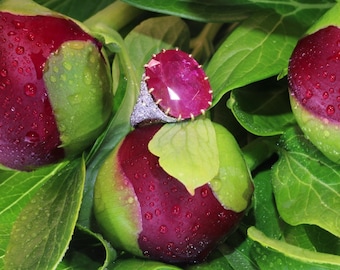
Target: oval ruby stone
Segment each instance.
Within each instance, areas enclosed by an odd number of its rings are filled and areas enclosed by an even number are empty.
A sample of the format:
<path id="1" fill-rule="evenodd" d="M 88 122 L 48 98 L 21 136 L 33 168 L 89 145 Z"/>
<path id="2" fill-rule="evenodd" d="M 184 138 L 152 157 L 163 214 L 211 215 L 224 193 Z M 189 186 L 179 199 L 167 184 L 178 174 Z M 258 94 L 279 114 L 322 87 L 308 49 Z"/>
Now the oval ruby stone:
<path id="1" fill-rule="evenodd" d="M 212 92 L 210 84 L 204 71 L 198 63 L 188 54 L 175 48 L 174 50 L 165 50 L 154 56 L 145 67 L 146 83 L 153 98 L 163 112 L 175 118 L 183 119 L 192 118 L 205 112 L 210 107 L 212 99 Z"/>

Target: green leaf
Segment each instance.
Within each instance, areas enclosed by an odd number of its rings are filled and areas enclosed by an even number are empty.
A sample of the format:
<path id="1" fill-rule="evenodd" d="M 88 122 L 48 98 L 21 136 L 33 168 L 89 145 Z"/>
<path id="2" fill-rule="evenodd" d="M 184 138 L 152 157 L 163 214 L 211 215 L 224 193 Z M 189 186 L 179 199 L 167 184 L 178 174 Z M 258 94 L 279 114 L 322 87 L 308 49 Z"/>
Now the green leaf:
<path id="1" fill-rule="evenodd" d="M 304 225 L 292 226 L 286 225 L 283 229 L 284 237 L 286 242 L 290 244 L 315 251 L 333 254 L 337 255 L 340 254 L 340 239 L 327 231 L 324 230 L 317 226 L 313 225 Z M 330 242 L 333 245 L 329 245 Z"/>
<path id="2" fill-rule="evenodd" d="M 214 127 L 209 119 L 198 119 L 194 121 L 187 121 L 174 124 L 165 124 L 154 136 L 149 143 L 149 148 L 150 152 L 159 157 L 159 162 L 161 166 L 167 173 L 176 178 L 184 184 L 189 192 L 193 195 L 196 188 L 205 184 L 212 180 L 217 174 L 219 169 L 218 150 L 215 131 Z"/>
<path id="3" fill-rule="evenodd" d="M 123 1 L 142 9 L 160 13 L 172 15 L 193 20 L 207 22 L 229 22 L 242 20 L 248 16 L 257 7 L 250 3 L 246 3 L 238 4 L 237 1 L 208 1 L 198 0 L 194 1 L 190 0 L 169 0 L 165 1 L 143 0 L 125 0 Z"/>
<path id="4" fill-rule="evenodd" d="M 0 171 L 0 238 L 0 269 L 3 269 L 4 265 L 4 257 L 8 244 L 13 225 L 14 224 L 22 209 L 40 188 L 46 182 L 65 166 L 65 163 L 61 163 L 56 165 L 50 166 L 31 172 L 5 171 Z"/>
<path id="5" fill-rule="evenodd" d="M 80 226 L 77 226 L 74 234 L 70 243 L 69 248 L 62 262 L 58 265 L 57 270 L 68 269 L 100 269 L 98 268 L 106 269 L 113 261 L 117 256 L 116 252 L 107 241 L 105 241 L 101 235 L 93 232 L 87 229 Z"/>
<path id="6" fill-rule="evenodd" d="M 272 187 L 271 174 L 271 170 L 266 170 L 258 173 L 254 178 L 254 197 L 253 201 L 254 205 L 254 214 L 256 227 L 267 235 L 272 238 L 279 239 L 282 237 L 281 222 L 279 215 L 277 211 Z"/>
<path id="7" fill-rule="evenodd" d="M 273 169 L 273 188 L 278 211 L 283 220 L 291 225 L 306 224 L 314 224 L 330 232 L 339 237 L 340 233 L 340 165 L 333 163 L 319 152 L 303 135 L 297 128 L 290 128 L 283 135 L 279 161 L 275 165 Z"/>
<path id="8" fill-rule="evenodd" d="M 100 0 L 96 1 L 90 0 L 65 0 L 61 1 L 49 0 L 33 0 L 36 2 L 55 11 L 59 12 L 81 21 L 86 19 L 95 13 L 106 7 L 106 6 L 115 1 L 116 0 Z"/>
<path id="9" fill-rule="evenodd" d="M 276 82 L 273 78 L 270 80 L 266 80 L 265 82 L 255 83 L 242 88 L 233 90 L 228 101 L 228 106 L 232 111 L 237 120 L 245 129 L 254 134 L 260 136 L 270 136 L 282 134 L 286 128 L 292 125 L 296 122 L 290 106 L 286 80 L 282 82 Z"/>
<path id="10" fill-rule="evenodd" d="M 238 144 L 234 137 L 229 131 L 219 124 L 213 123 L 215 131 L 216 137 L 218 155 L 216 158 L 212 157 L 214 162 L 219 166 L 217 175 L 209 182 L 211 188 L 215 196 L 223 206 L 236 212 L 242 212 L 247 208 L 251 199 L 253 191 L 252 179 L 248 168 Z M 207 167 L 204 167 L 204 169 L 211 170 Z M 217 159 L 220 162 L 216 162 Z"/>
<path id="11" fill-rule="evenodd" d="M 290 18 L 278 14 L 270 11 L 260 12 L 255 14 L 245 21 L 229 35 L 214 55 L 207 67 L 206 72 L 210 79 L 212 87 L 214 91 L 214 103 L 216 103 L 226 92 L 278 74 L 288 65 L 288 60 L 299 36 L 304 32 L 304 29 L 300 29 L 298 25 L 294 25 Z"/>
<path id="12" fill-rule="evenodd" d="M 260 269 L 304 269 L 308 270 L 313 269 L 317 270 L 320 269 L 339 269 L 340 265 L 340 256 L 325 253 L 321 253 L 308 250 L 289 244 L 281 240 L 276 240 L 268 237 L 262 232 L 254 227 L 250 227 L 248 230 L 248 235 L 255 243 L 253 256 L 255 257 Z"/>
<path id="13" fill-rule="evenodd" d="M 136 259 L 132 259 L 118 260 L 111 269 L 112 270 L 124 270 L 128 269 L 141 270 L 178 270 L 182 269 L 172 265 L 163 263 L 149 260 Z"/>
<path id="14" fill-rule="evenodd" d="M 177 47 L 182 50 L 187 51 L 189 47 L 190 34 L 189 29 L 185 22 L 181 18 L 170 16 L 161 16 L 147 19 L 138 25 L 126 36 L 125 41 L 127 49 L 135 67 L 137 78 L 141 80 L 144 69 L 144 65 L 151 60 L 153 54 L 157 54 L 163 49 L 167 49 Z"/>
<path id="15" fill-rule="evenodd" d="M 74 160 L 56 174 L 51 177 L 39 190 L 31 199 L 27 205 L 21 211 L 13 226 L 4 259 L 5 269 L 55 269 L 57 265 L 61 260 L 67 249 L 73 233 L 77 218 L 83 192 L 83 188 L 85 176 L 84 160 Z"/>

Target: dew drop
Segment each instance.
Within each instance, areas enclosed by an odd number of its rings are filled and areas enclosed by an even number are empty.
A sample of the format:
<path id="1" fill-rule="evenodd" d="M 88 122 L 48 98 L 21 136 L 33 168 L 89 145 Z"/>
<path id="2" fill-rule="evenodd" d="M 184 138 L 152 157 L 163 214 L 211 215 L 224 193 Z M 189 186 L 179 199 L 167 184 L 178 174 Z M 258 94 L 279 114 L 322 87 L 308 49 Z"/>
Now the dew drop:
<path id="1" fill-rule="evenodd" d="M 25 51 L 24 47 L 20 46 L 18 46 L 15 51 L 17 51 L 15 52 L 19 55 L 22 55 Z"/>
<path id="2" fill-rule="evenodd" d="M 172 210 L 172 212 L 175 216 L 176 215 L 180 214 L 180 207 L 177 205 L 175 205 Z"/>
<path id="3" fill-rule="evenodd" d="M 201 195 L 204 199 L 205 198 L 208 196 L 208 189 L 206 188 L 202 188 L 201 191 Z"/>
<path id="4" fill-rule="evenodd" d="M 63 66 L 66 70 L 70 71 L 72 68 L 72 64 L 69 62 L 65 62 L 67 61 L 63 62 Z"/>
<path id="5" fill-rule="evenodd" d="M 12 31 L 10 31 L 6 34 L 9 36 L 13 36 L 16 35 L 16 32 Z"/>
<path id="6" fill-rule="evenodd" d="M 75 105 L 81 103 L 81 99 L 79 95 L 77 94 L 73 94 L 75 95 L 71 95 L 67 97 L 67 98 L 71 105 Z M 51 82 L 53 77 L 54 78 L 56 77 L 52 76 L 51 76 Z"/>
<path id="7" fill-rule="evenodd" d="M 195 224 L 192 228 L 191 230 L 192 232 L 196 232 L 200 229 L 200 225 L 199 224 Z"/>
<path id="8" fill-rule="evenodd" d="M 24 87 L 24 91 L 26 95 L 32 97 L 36 95 L 37 89 L 36 85 L 32 83 L 27 83 Z"/>
<path id="9" fill-rule="evenodd" d="M 323 95 L 323 99 L 327 99 L 329 97 L 329 93 L 328 92 L 324 92 Z"/>
<path id="10" fill-rule="evenodd" d="M 25 136 L 25 139 L 24 137 L 25 142 L 30 143 L 35 143 L 39 142 L 40 138 L 38 134 L 35 132 L 33 131 L 28 132 Z"/>
<path id="11" fill-rule="evenodd" d="M 17 29 L 21 29 L 24 28 L 25 24 L 24 23 L 20 21 L 14 20 L 12 23 L 15 25 L 13 26 Z"/>
<path id="12" fill-rule="evenodd" d="M 157 216 L 161 215 L 161 210 L 160 209 L 156 209 L 155 212 L 156 217 Z"/>
<path id="13" fill-rule="evenodd" d="M 155 189 L 155 185 L 151 184 L 149 186 L 149 191 L 154 191 Z"/>
<path id="14" fill-rule="evenodd" d="M 170 250 L 173 248 L 174 244 L 173 242 L 169 242 L 167 245 L 167 249 Z"/>
<path id="15" fill-rule="evenodd" d="M 29 41 L 33 41 L 35 38 L 35 37 L 33 33 L 29 33 L 27 34 L 27 38 Z"/>
<path id="16" fill-rule="evenodd" d="M 191 212 L 187 212 L 186 215 L 187 218 L 191 218 L 192 217 L 192 213 Z"/>
<path id="17" fill-rule="evenodd" d="M 335 107 L 332 105 L 328 105 L 326 109 L 326 113 L 329 115 L 333 115 L 335 112 Z"/>
<path id="18" fill-rule="evenodd" d="M 8 76 L 8 72 L 7 69 L 3 68 L 2 70 L 1 68 L 0 75 L 0 76 L 4 78 Z"/>
<path id="19" fill-rule="evenodd" d="M 146 212 L 145 215 L 144 214 L 146 220 L 151 220 L 153 218 L 153 214 L 149 212 Z"/>
<path id="20" fill-rule="evenodd" d="M 159 232 L 163 234 L 167 233 L 168 229 L 166 225 L 161 225 L 159 228 Z"/>
<path id="21" fill-rule="evenodd" d="M 331 74 L 330 77 L 330 82 L 335 82 L 336 80 L 336 75 L 335 74 Z"/>
<path id="22" fill-rule="evenodd" d="M 307 89 L 305 95 L 305 97 L 309 99 L 310 98 L 313 96 L 313 93 L 311 89 Z"/>

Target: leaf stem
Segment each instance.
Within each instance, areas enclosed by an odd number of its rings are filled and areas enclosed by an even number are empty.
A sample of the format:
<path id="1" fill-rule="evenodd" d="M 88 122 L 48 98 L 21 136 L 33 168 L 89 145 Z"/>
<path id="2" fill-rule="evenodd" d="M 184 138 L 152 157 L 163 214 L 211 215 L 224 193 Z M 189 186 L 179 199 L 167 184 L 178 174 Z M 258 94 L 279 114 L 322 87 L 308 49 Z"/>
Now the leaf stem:
<path id="1" fill-rule="evenodd" d="M 83 23 L 89 27 L 90 29 L 99 23 L 107 26 L 116 30 L 117 31 L 121 29 L 137 17 L 143 13 L 143 10 L 137 8 L 127 4 L 119 0 L 117 0 L 92 16 L 84 21 Z"/>
<path id="2" fill-rule="evenodd" d="M 204 27 L 203 29 L 197 37 L 193 38 L 190 42 L 190 47 L 192 50 L 192 55 L 197 61 L 201 63 L 208 59 L 213 53 L 214 51 L 213 41 L 223 24 L 221 23 L 207 23 Z"/>
<path id="3" fill-rule="evenodd" d="M 273 154 L 277 152 L 277 150 L 278 136 L 271 136 L 269 137 L 258 137 L 242 148 L 243 155 L 247 165 L 250 170 L 251 171 L 255 170 L 257 167 L 265 161 L 269 159 Z"/>

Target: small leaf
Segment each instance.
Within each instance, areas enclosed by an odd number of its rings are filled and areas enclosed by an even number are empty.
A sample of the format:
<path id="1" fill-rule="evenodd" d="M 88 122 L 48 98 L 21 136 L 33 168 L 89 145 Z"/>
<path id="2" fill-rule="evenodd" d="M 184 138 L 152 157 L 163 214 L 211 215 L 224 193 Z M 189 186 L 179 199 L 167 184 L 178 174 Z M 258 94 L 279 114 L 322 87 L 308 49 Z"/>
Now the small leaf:
<path id="1" fill-rule="evenodd" d="M 193 195 L 196 188 L 209 182 L 218 172 L 219 166 L 218 151 L 215 130 L 210 119 L 196 119 L 198 120 L 184 122 L 173 124 L 165 124 L 155 135 L 149 143 L 149 148 L 150 152 L 159 157 L 159 162 L 161 166 L 167 173 L 176 178 L 184 184 L 189 192 Z"/>
<path id="2" fill-rule="evenodd" d="M 75 160 L 69 164 L 46 182 L 32 198 L 28 204 L 24 207 L 13 226 L 5 256 L 5 269 L 55 269 L 57 265 L 61 260 L 65 253 L 72 236 L 81 202 L 85 174 L 85 170 L 83 160 Z"/>
<path id="3" fill-rule="evenodd" d="M 144 70 L 144 66 L 151 58 L 153 54 L 157 54 L 163 49 L 167 49 L 177 47 L 184 51 L 187 51 L 189 47 L 190 34 L 189 29 L 185 22 L 181 18 L 170 16 L 160 16 L 162 17 L 149 18 L 138 25 L 126 36 L 125 41 L 130 58 L 134 60 L 133 64 L 136 70 L 137 78 L 141 80 Z"/>
<path id="4" fill-rule="evenodd" d="M 270 136 L 282 134 L 287 127 L 295 123 L 295 118 L 291 110 L 288 93 L 286 81 L 277 83 L 276 79 L 271 79 L 264 82 L 256 83 L 246 86 L 246 87 L 233 90 L 228 101 L 228 106 L 232 111 L 237 120 L 245 129 L 254 134 L 260 136 Z"/>
<path id="5" fill-rule="evenodd" d="M 230 34 L 214 55 L 207 67 L 206 72 L 210 79 L 212 87 L 214 91 L 214 105 L 227 92 L 233 89 L 238 88 L 263 79 L 279 74 L 288 64 L 288 60 L 295 45 L 298 38 L 304 31 L 299 28 L 299 25 L 291 25 L 292 23 L 288 17 L 281 16 L 274 12 L 266 11 L 255 14 L 246 20 L 236 29 Z"/>
<path id="6" fill-rule="evenodd" d="M 61 1 L 47 0 L 34 0 L 38 3 L 47 7 L 51 9 L 79 20 L 83 20 L 87 18 L 93 14 L 99 11 L 111 3 L 112 3 L 112 0 L 102 0 L 98 1 L 88 0 L 65 0 Z"/>
<path id="7" fill-rule="evenodd" d="M 58 265 L 57 270 L 68 269 L 98 269 L 102 266 L 102 269 L 106 269 L 116 258 L 117 254 L 110 244 L 100 235 L 80 226 L 77 226 L 68 250 L 64 257 L 62 262 Z"/>
<path id="8" fill-rule="evenodd" d="M 264 233 L 254 227 L 250 227 L 248 230 L 248 235 L 255 243 L 253 256 L 255 257 L 260 269 L 267 269 L 271 268 L 276 269 L 339 269 L 340 265 L 340 256 L 308 250 L 295 246 L 289 244 L 281 240 L 278 240 L 267 237 Z"/>
<path id="9" fill-rule="evenodd" d="M 254 209 L 255 223 L 257 228 L 264 232 L 270 237 L 278 239 L 282 236 L 282 232 L 280 227 L 281 221 L 278 213 L 276 207 L 272 188 L 271 175 L 271 170 L 261 172 L 254 177 Z"/>
<path id="10" fill-rule="evenodd" d="M 237 142 L 231 133 L 221 125 L 214 123 L 213 124 L 215 131 L 218 151 L 219 169 L 217 174 L 209 183 L 214 195 L 225 208 L 238 212 L 244 211 L 248 206 L 252 196 L 253 188 L 251 177 L 247 165 Z"/>
<path id="11" fill-rule="evenodd" d="M 41 187 L 46 182 L 65 166 L 65 163 L 62 163 L 45 167 L 35 171 L 31 172 L 7 171 L 0 171 L 0 223 L 0 269 L 3 269 L 4 265 L 4 257 L 8 244 L 13 225 L 14 224 L 22 209 L 30 200 Z"/>
<path id="12" fill-rule="evenodd" d="M 282 138 L 282 144 L 280 154 L 280 158 L 273 168 L 273 188 L 278 210 L 283 220 L 291 225 L 308 224 L 314 224 L 340 237 L 340 165 L 333 163 L 318 151 L 303 135 L 297 128 L 291 128 L 286 131 Z"/>
<path id="13" fill-rule="evenodd" d="M 218 1 L 214 0 L 213 2 L 209 1 L 199 0 L 194 1 L 188 0 L 169 0 L 165 1 L 143 0 L 123 0 L 126 2 L 137 7 L 155 12 L 172 15 L 189 19 L 194 20 L 206 22 L 225 22 L 238 21 L 247 17 L 253 11 L 256 6 L 248 3 L 244 3 L 240 5 L 237 3 L 232 3 L 236 1 Z"/>
<path id="14" fill-rule="evenodd" d="M 148 260 L 137 259 L 133 258 L 135 259 L 127 259 L 123 260 L 123 259 L 116 261 L 112 269 L 113 270 L 124 270 L 128 269 L 143 270 L 178 270 L 182 269 L 173 265 L 167 264 L 160 262 Z"/>

